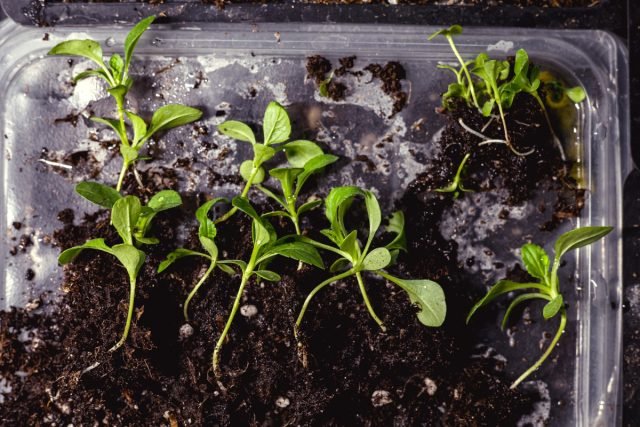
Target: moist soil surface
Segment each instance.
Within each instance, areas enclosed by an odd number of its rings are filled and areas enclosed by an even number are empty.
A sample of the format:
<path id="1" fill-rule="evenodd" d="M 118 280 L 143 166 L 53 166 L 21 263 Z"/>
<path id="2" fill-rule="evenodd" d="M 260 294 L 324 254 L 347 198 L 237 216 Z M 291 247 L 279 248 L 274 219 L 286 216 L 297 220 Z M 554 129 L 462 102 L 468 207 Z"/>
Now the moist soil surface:
<path id="1" fill-rule="evenodd" d="M 463 319 L 478 296 L 457 256 L 457 244 L 441 234 L 439 225 L 455 198 L 432 190 L 447 185 L 465 153 L 471 153 L 464 177 L 464 186 L 477 192 L 500 191 L 507 203 L 514 206 L 531 199 L 533 192 L 544 191 L 555 195 L 541 208 L 555 212 L 548 229 L 581 210 L 582 193 L 565 173 L 567 165 L 562 162 L 535 101 L 518 96 L 507 118 L 514 145 L 521 150 L 536 147 L 532 155 L 517 157 L 503 144 L 478 146 L 479 139 L 462 128 L 459 121 L 474 129 L 482 129 L 487 121 L 462 103 L 442 112 L 445 127 L 436 149 L 439 154 L 396 202 L 396 207 L 404 211 L 409 250 L 390 271 L 405 278 L 428 278 L 441 283 L 448 302 L 447 320 L 441 329 L 421 326 L 405 293 L 381 280 L 368 278 L 367 285 L 372 304 L 388 328 L 383 333 L 367 313 L 355 280 L 346 280 L 326 288 L 314 298 L 302 324 L 299 344 L 292 330 L 299 309 L 309 291 L 329 274 L 306 266 L 298 271 L 296 262 L 278 261 L 271 266 L 284 277 L 280 283 L 251 282 L 244 293 L 242 315 L 237 315 L 222 353 L 222 376 L 216 380 L 211 371 L 211 354 L 239 286 L 239 279 L 217 271 L 191 302 L 188 327 L 183 319 L 181 303 L 205 269 L 205 263 L 194 257 L 185 258 L 160 275 L 155 272 L 160 261 L 182 240 L 188 248 L 199 249 L 193 212 L 207 198 L 202 194 L 185 194 L 183 208 L 158 215 L 152 232 L 161 237 L 161 244 L 147 247 L 148 259 L 139 277 L 134 320 L 129 339 L 121 349 L 112 353 L 107 350 L 119 339 L 125 320 L 128 289 L 125 272 L 110 255 L 87 250 L 65 269 L 62 296 L 49 306 L 40 301 L 0 314 L 0 375 L 13 388 L 0 407 L 0 420 L 3 425 L 204 425 L 316 425 L 355 426 L 417 425 L 486 426 L 513 425 L 541 399 L 536 393 L 510 389 L 503 361 L 472 357 L 477 341 Z M 59 214 L 61 227 L 54 237 L 61 250 L 90 239 L 103 236 L 110 245 L 118 240 L 105 211 L 89 215 L 67 209 Z M 223 258 L 247 259 L 251 248 L 250 221 L 238 213 L 220 227 L 217 242 Z M 159 168 L 144 173 L 145 190 L 140 190 L 132 179 L 127 179 L 125 192 L 145 199 L 159 189 L 179 188 L 179 178 L 173 170 Z M 303 230 L 320 230 L 328 225 L 318 209 L 303 220 Z M 503 131 L 496 119 L 483 130 L 488 137 L 499 138 Z M 273 222 L 280 234 L 292 231 L 286 222 Z M 355 215 L 354 225 L 367 222 Z M 259 205 L 259 211 L 273 208 L 268 205 Z"/>

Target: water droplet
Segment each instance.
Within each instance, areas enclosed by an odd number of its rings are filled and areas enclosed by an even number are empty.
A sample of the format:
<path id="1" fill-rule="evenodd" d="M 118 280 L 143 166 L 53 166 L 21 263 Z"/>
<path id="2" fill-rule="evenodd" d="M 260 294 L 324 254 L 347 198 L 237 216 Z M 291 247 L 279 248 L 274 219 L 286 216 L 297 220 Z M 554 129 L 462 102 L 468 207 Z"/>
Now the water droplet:
<path id="1" fill-rule="evenodd" d="M 106 39 L 105 44 L 109 47 L 111 47 L 115 45 L 115 39 L 112 37 L 110 37 Z"/>

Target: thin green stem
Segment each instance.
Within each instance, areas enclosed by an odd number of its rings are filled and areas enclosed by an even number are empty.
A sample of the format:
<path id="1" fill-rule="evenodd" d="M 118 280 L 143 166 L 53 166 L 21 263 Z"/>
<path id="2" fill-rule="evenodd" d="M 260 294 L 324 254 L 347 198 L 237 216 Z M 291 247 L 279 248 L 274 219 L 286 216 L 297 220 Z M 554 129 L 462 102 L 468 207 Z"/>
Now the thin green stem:
<path id="1" fill-rule="evenodd" d="M 116 191 L 120 192 L 129 166 L 129 165 L 123 158 L 123 162 L 121 170 L 119 176 L 116 188 Z"/>
<path id="2" fill-rule="evenodd" d="M 310 238 L 301 235 L 301 240 L 304 242 L 316 247 L 317 248 L 329 251 L 334 253 L 348 260 L 352 260 L 351 259 L 350 255 L 343 251 L 337 248 L 318 242 Z"/>
<path id="3" fill-rule="evenodd" d="M 249 263 L 243 272 L 241 283 L 236 296 L 230 313 L 224 328 L 217 342 L 213 353 L 212 360 L 213 370 L 216 377 L 220 376 L 219 364 L 220 360 L 220 352 L 232 323 L 237 313 L 244 290 L 253 272 L 253 271 L 258 253 L 258 248 L 254 246 Z"/>
<path id="4" fill-rule="evenodd" d="M 550 345 L 537 362 L 524 372 L 509 388 L 514 389 L 515 388 L 532 373 L 539 368 L 539 367 L 548 357 L 554 349 L 559 340 L 563 333 L 566 325 L 567 319 L 566 312 L 564 308 L 562 308 L 560 321 L 558 329 Z"/>
<path id="5" fill-rule="evenodd" d="M 556 145 L 560 153 L 561 159 L 563 162 L 566 161 L 566 157 L 564 149 L 560 140 L 556 134 L 553 128 L 549 115 L 544 103 L 540 97 L 537 92 L 533 92 L 532 95 L 537 101 L 543 113 L 548 126 L 549 130 Z"/>
<path id="6" fill-rule="evenodd" d="M 298 330 L 300 326 L 303 319 L 305 313 L 308 307 L 310 302 L 317 293 L 326 286 L 337 281 L 350 276 L 354 274 L 355 272 L 352 268 L 342 273 L 331 277 L 322 282 L 313 289 L 309 294 L 305 300 L 296 321 L 294 329 L 294 334 L 297 340 L 298 336 Z"/>
<path id="7" fill-rule="evenodd" d="M 253 181 L 260 168 L 261 167 L 256 167 L 254 162 L 254 166 L 250 175 L 241 193 L 241 197 L 246 197 L 250 189 L 253 184 Z M 219 224 L 226 221 L 230 218 L 237 212 L 238 208 L 234 206 L 222 216 L 218 218 L 214 221 L 215 224 Z"/>
<path id="8" fill-rule="evenodd" d="M 208 278 L 214 269 L 216 265 L 215 259 L 213 260 L 205 273 L 190 292 L 184 304 L 183 311 L 185 322 L 189 322 L 188 311 L 188 307 L 191 300 L 195 295 L 199 289 L 205 282 Z"/>
<path id="9" fill-rule="evenodd" d="M 480 108 L 477 100 L 473 83 L 471 76 L 462 57 L 461 56 L 456 47 L 452 37 L 447 35 L 446 37 L 451 47 L 454 54 L 460 63 L 463 70 L 468 81 L 471 95 L 474 104 L 476 108 Z"/>
<path id="10" fill-rule="evenodd" d="M 127 338 L 129 333 L 130 328 L 133 315 L 136 285 L 136 277 L 130 277 L 130 286 L 129 303 L 127 317 L 124 330 L 120 340 L 112 347 L 108 351 L 112 352 L 118 349 L 123 345 Z"/>
<path id="11" fill-rule="evenodd" d="M 360 272 L 356 272 L 356 276 L 359 286 L 362 295 L 366 306 L 370 314 L 383 331 L 386 331 L 386 327 L 384 325 L 382 321 L 376 314 L 371 304 L 366 291 L 362 277 Z"/>

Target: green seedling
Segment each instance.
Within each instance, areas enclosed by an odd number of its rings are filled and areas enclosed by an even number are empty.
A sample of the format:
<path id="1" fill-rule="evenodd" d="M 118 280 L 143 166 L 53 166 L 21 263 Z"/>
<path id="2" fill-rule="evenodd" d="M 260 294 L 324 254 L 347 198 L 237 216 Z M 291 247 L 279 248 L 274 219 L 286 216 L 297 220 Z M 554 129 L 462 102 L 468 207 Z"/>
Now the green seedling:
<path id="1" fill-rule="evenodd" d="M 313 174 L 319 172 L 329 165 L 337 161 L 338 157 L 333 155 L 325 154 L 319 146 L 311 141 L 300 140 L 288 143 L 284 147 L 285 153 L 291 167 L 270 169 L 269 173 L 272 177 L 279 181 L 281 189 L 281 195 L 260 184 L 256 185 L 263 193 L 277 202 L 284 209 L 268 213 L 264 216 L 276 216 L 290 219 L 294 226 L 297 235 L 301 234 L 299 216 L 323 204 L 321 200 L 314 200 L 298 205 L 298 199 L 304 185 Z"/>
<path id="2" fill-rule="evenodd" d="M 233 269 L 223 261 L 218 259 L 219 251 L 217 246 L 214 241 L 217 234 L 217 230 L 215 224 L 208 216 L 210 211 L 215 204 L 226 199 L 221 198 L 217 198 L 207 202 L 200 206 L 196 212 L 196 217 L 199 224 L 198 234 L 199 240 L 204 252 L 195 251 L 183 248 L 179 248 L 170 253 L 165 260 L 161 262 L 158 268 L 158 273 L 161 273 L 172 265 L 172 264 L 180 259 L 191 256 L 203 257 L 209 261 L 209 266 L 204 274 L 189 293 L 183 305 L 183 313 L 185 322 L 189 322 L 188 309 L 190 302 L 203 284 L 204 284 L 213 272 L 216 267 L 228 274 L 233 275 L 234 273 Z"/>
<path id="3" fill-rule="evenodd" d="M 466 163 L 472 154 L 467 153 L 463 158 L 457 169 L 456 173 L 452 182 L 448 186 L 436 189 L 435 190 L 436 192 L 449 193 L 453 193 L 455 198 L 457 198 L 461 192 L 468 192 L 473 191 L 465 188 L 462 183 L 462 175 L 464 171 Z"/>
<path id="4" fill-rule="evenodd" d="M 502 321 L 502 329 L 504 329 L 511 313 L 521 303 L 531 300 L 542 300 L 546 302 L 542 310 L 543 317 L 547 320 L 552 318 L 559 314 L 560 319 L 557 331 L 550 345 L 538 360 L 528 369 L 511 385 L 512 389 L 516 387 L 540 366 L 549 357 L 559 340 L 566 326 L 567 318 L 563 296 L 561 292 L 558 271 L 562 257 L 569 251 L 592 244 L 611 232 L 613 227 L 581 227 L 563 234 L 555 242 L 554 251 L 555 255 L 551 267 L 549 257 L 543 248 L 537 245 L 528 243 L 521 248 L 522 259 L 528 273 L 535 280 L 525 283 L 520 283 L 507 280 L 501 280 L 491 287 L 485 296 L 473 306 L 466 319 L 468 323 L 477 310 L 487 305 L 499 296 L 515 291 L 530 291 L 517 296 L 507 308 Z"/>
<path id="5" fill-rule="evenodd" d="M 331 74 L 324 80 L 319 84 L 318 88 L 320 96 L 327 98 L 329 97 L 329 85 L 334 77 L 334 73 L 332 71 Z"/>
<path id="6" fill-rule="evenodd" d="M 67 249 L 60 254 L 58 260 L 61 265 L 69 264 L 83 251 L 87 249 L 98 250 L 113 255 L 127 271 L 130 285 L 128 312 L 124 330 L 121 339 L 108 351 L 115 351 L 123 345 L 128 336 L 133 315 L 137 277 L 147 255 L 137 247 L 143 244 L 154 244 L 158 242 L 157 238 L 147 236 L 152 221 L 157 213 L 181 205 L 181 198 L 177 192 L 170 190 L 160 191 L 150 199 L 147 205 L 143 206 L 138 198 L 134 196 L 122 196 L 112 188 L 104 185 L 92 182 L 82 182 L 76 187 L 76 191 L 85 198 L 101 206 L 111 209 L 111 221 L 122 242 L 111 247 L 106 244 L 103 238 L 92 239 L 81 245 Z"/>
<path id="7" fill-rule="evenodd" d="M 90 77 L 97 77 L 102 79 L 106 82 L 108 87 L 107 91 L 114 98 L 117 109 L 117 118 L 91 117 L 93 121 L 106 125 L 113 129 L 121 141 L 120 150 L 123 159 L 123 163 L 115 190 L 120 191 L 127 172 L 131 167 L 139 184 L 143 185 L 135 167 L 135 163 L 144 159 L 140 153 L 146 142 L 153 136 L 160 132 L 196 121 L 201 117 L 202 111 L 179 104 L 170 104 L 159 108 L 153 115 L 150 123 L 146 123 L 144 119 L 132 112 L 125 109 L 126 97 L 133 83 L 129 70 L 134 51 L 138 41 L 154 20 L 155 16 L 151 16 L 139 22 L 128 34 L 124 42 L 124 58 L 119 54 L 113 54 L 105 65 L 103 52 L 99 43 L 93 40 L 70 40 L 58 44 L 49 51 L 49 55 L 79 56 L 90 60 L 98 67 L 77 74 L 74 78 L 75 82 Z M 132 137 L 130 140 L 127 130 L 127 120 L 132 132 Z"/>
<path id="8" fill-rule="evenodd" d="M 299 175 L 305 175 L 304 182 L 312 174 L 334 161 L 329 161 L 332 157 L 325 155 L 319 147 L 311 141 L 301 140 L 288 142 L 291 132 L 291 125 L 287 111 L 277 102 L 271 101 L 266 108 L 263 120 L 263 143 L 258 142 L 252 129 L 244 123 L 231 120 L 218 125 L 218 130 L 223 134 L 241 141 L 248 142 L 252 145 L 254 155 L 252 160 L 246 160 L 241 164 L 239 173 L 246 183 L 239 197 L 247 197 L 252 186 L 258 185 L 262 191 L 271 197 L 269 190 L 259 185 L 266 179 L 266 174 L 263 164 L 275 156 L 279 151 L 284 150 L 292 166 L 296 169 L 303 169 Z M 295 180 L 297 172 L 284 169 L 274 169 L 274 176 L 277 180 Z M 224 215 L 217 219 L 216 223 L 224 222 L 237 212 L 238 208 L 234 206 Z M 326 156 L 316 160 L 318 163 L 315 170 L 309 170 L 314 164 L 310 162 L 308 171 L 304 171 L 304 165 L 315 157 Z M 296 190 L 292 187 L 293 183 L 289 181 L 287 185 L 292 197 Z M 288 210 L 290 201 L 284 200 L 284 207 Z M 276 200 L 280 203 L 281 199 L 276 196 Z M 303 186 L 298 184 L 296 189 Z M 318 165 L 324 162 L 324 166 Z"/>
<path id="9" fill-rule="evenodd" d="M 252 277 L 272 282 L 278 282 L 282 279 L 279 274 L 269 269 L 269 264 L 275 257 L 282 256 L 324 269 L 324 264 L 317 250 L 310 244 L 300 241 L 291 241 L 287 235 L 279 240 L 272 225 L 264 218 L 260 216 L 246 198 L 238 196 L 232 200 L 233 206 L 248 215 L 252 220 L 252 235 L 253 245 L 250 257 L 247 262 L 239 260 L 223 261 L 229 265 L 234 265 L 239 268 L 242 274 L 241 282 L 228 319 L 214 349 L 212 360 L 213 370 L 216 376 L 219 377 L 220 352 L 232 323 L 237 313 L 244 290 Z"/>
<path id="10" fill-rule="evenodd" d="M 386 231 L 395 234 L 395 238 L 385 246 L 372 248 L 373 240 L 382 222 L 381 210 L 377 200 L 372 192 L 351 186 L 333 188 L 325 202 L 326 216 L 330 223 L 330 228 L 321 231 L 332 243 L 327 245 L 305 237 L 299 237 L 300 241 L 306 242 L 320 249 L 331 251 L 339 257 L 331 266 L 330 271 L 338 274 L 331 277 L 316 286 L 307 297 L 298 316 L 294 330 L 296 335 L 310 302 L 317 293 L 325 287 L 340 280 L 355 276 L 366 306 L 371 316 L 384 332 L 385 327 L 382 321 L 375 313 L 368 297 L 362 274 L 368 272 L 381 277 L 398 286 L 407 293 L 412 303 L 418 306 L 420 310 L 417 314 L 418 320 L 424 325 L 434 327 L 440 326 L 444 321 L 446 313 L 446 305 L 443 291 L 437 283 L 430 280 L 408 280 L 395 277 L 383 270 L 394 263 L 400 251 L 406 251 L 406 240 L 404 232 L 404 216 L 402 212 L 396 212 L 391 216 Z M 345 225 L 344 217 L 356 197 L 364 198 L 369 224 L 369 231 L 364 248 L 358 240 L 357 230 L 348 231 Z"/>

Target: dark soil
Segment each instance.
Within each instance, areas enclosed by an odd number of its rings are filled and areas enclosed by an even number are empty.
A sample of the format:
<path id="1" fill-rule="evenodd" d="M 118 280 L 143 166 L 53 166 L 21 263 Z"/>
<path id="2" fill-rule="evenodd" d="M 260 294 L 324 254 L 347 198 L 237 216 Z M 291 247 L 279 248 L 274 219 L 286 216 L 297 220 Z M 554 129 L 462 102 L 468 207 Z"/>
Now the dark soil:
<path id="1" fill-rule="evenodd" d="M 534 6 L 541 7 L 587 7 L 597 5 L 601 0 L 445 0 L 398 0 L 397 4 L 436 4 L 457 5 L 483 5 L 490 4 L 494 6 L 505 5 Z M 279 3 L 308 3 L 331 4 L 388 4 L 388 0 L 280 0 Z M 204 3 L 222 7 L 226 4 L 253 3 L 267 3 L 267 0 L 200 0 Z M 95 2 L 97 0 L 47 0 L 52 3 L 60 2 L 77 3 Z M 161 4 L 166 2 L 163 0 L 146 0 L 145 2 L 153 4 Z M 101 2 L 125 2 L 129 0 L 103 0 Z"/>
<path id="2" fill-rule="evenodd" d="M 241 304 L 255 306 L 257 314 L 237 317 L 222 353 L 222 389 L 211 375 L 211 353 L 231 306 L 240 279 L 216 272 L 190 305 L 192 331 L 184 326 L 180 304 L 206 267 L 198 258 L 185 258 L 163 274 L 154 273 L 159 263 L 180 241 L 181 224 L 188 223 L 186 247 L 198 248 L 193 212 L 205 199 L 201 194 L 184 195 L 184 209 L 159 214 L 152 231 L 163 243 L 147 247 L 148 261 L 141 272 L 136 298 L 136 314 L 129 339 L 123 348 L 111 354 L 107 351 L 120 337 L 125 318 L 128 289 L 124 270 L 108 254 L 86 251 L 64 270 L 63 296 L 52 308 L 35 301 L 26 308 L 0 313 L 0 376 L 13 387 L 1 407 L 0 422 L 4 425 L 92 425 L 96 422 L 111 425 L 226 425 L 409 426 L 418 425 L 489 426 L 514 425 L 523 414 L 528 414 L 539 397 L 510 389 L 502 365 L 493 359 L 471 358 L 477 341 L 463 324 L 465 315 L 476 297 L 458 260 L 456 243 L 441 235 L 438 224 L 454 198 L 431 190 L 447 184 L 465 152 L 471 152 L 464 185 L 477 191 L 501 191 L 508 203 L 517 204 L 529 199 L 535 191 L 553 191 L 559 200 L 547 208 L 564 212 L 557 220 L 580 210 L 580 195 L 568 178 L 536 104 L 520 96 L 508 114 L 509 129 L 518 149 L 537 148 L 531 156 L 517 157 L 503 145 L 478 146 L 479 139 L 461 128 L 458 119 L 477 130 L 487 121 L 461 104 L 443 114 L 448 123 L 439 142 L 439 155 L 409 187 L 397 204 L 406 214 L 409 254 L 402 255 L 394 271 L 401 277 L 437 279 L 451 304 L 443 328 L 426 328 L 419 323 L 405 293 L 372 277 L 367 280 L 371 301 L 389 329 L 384 334 L 370 318 L 352 279 L 327 288 L 314 299 L 302 325 L 299 348 L 291 330 L 306 294 L 327 275 L 311 267 L 297 271 L 295 262 L 279 261 L 271 266 L 283 275 L 282 283 L 250 283 Z M 74 223 L 74 212 L 67 209 L 58 215 L 63 227 L 53 236 L 61 250 L 99 236 L 112 245 L 118 238 L 103 210 Z M 220 227 L 217 242 L 224 258 L 247 259 L 251 246 L 249 220 L 238 213 Z M 160 188 L 179 188 L 179 178 L 172 169 L 156 169 L 142 176 L 147 188 L 141 192 L 129 176 L 125 191 L 147 198 Z M 318 230 L 327 224 L 318 210 L 307 218 Z M 483 133 L 498 138 L 503 131 L 496 120 Z M 280 233 L 289 231 L 287 223 L 277 223 Z M 399 78 L 399 69 L 388 71 Z"/>

